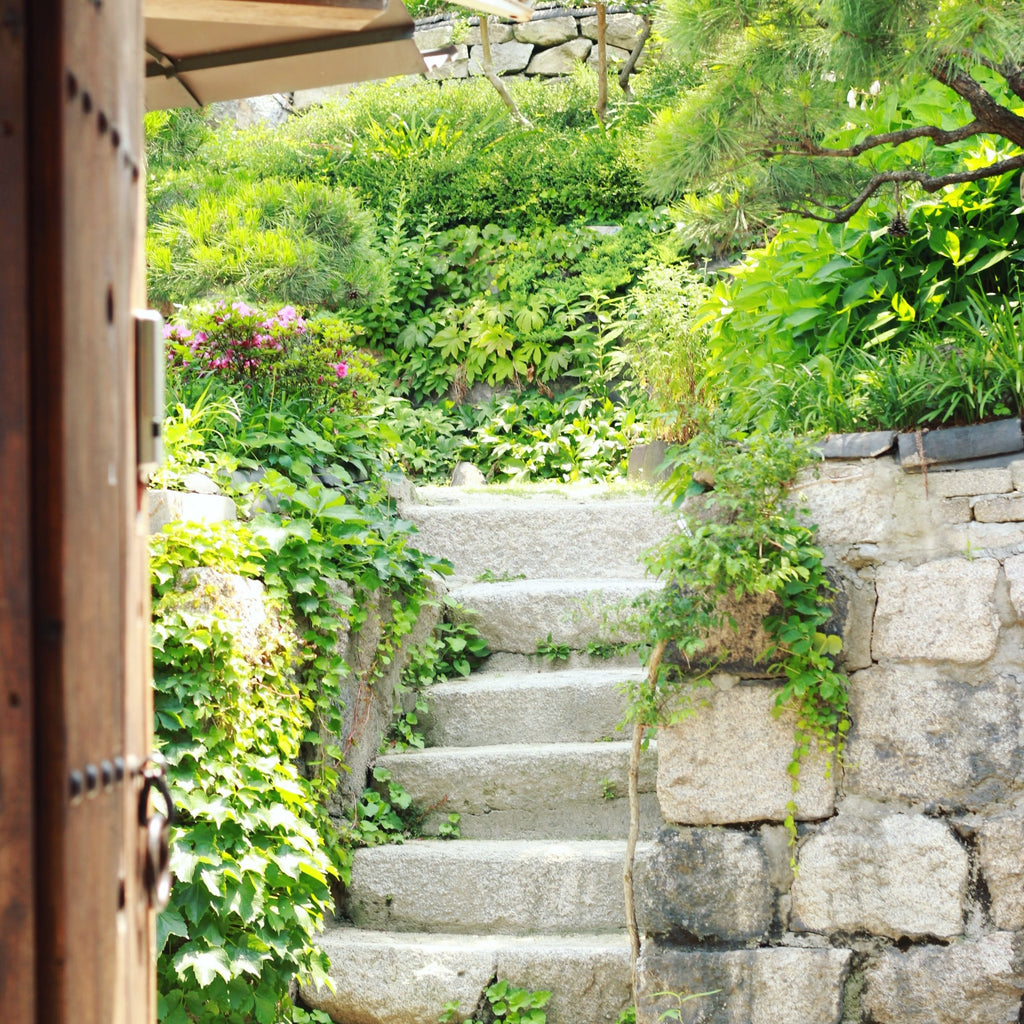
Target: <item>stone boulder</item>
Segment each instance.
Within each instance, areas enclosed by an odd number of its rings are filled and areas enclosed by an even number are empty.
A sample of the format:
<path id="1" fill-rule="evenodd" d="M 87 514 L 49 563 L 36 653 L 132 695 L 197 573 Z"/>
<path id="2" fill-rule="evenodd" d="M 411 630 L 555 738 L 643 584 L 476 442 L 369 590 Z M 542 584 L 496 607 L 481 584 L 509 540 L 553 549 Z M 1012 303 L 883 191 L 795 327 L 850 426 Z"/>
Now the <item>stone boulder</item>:
<path id="1" fill-rule="evenodd" d="M 523 71 L 530 62 L 534 47 L 529 44 L 512 41 L 506 43 L 492 44 L 491 49 L 493 71 L 499 76 Z M 470 46 L 469 75 L 483 75 L 483 48 L 479 45 Z"/>
<path id="2" fill-rule="evenodd" d="M 697 700 L 707 699 L 706 706 L 696 706 L 694 715 L 678 724 L 658 730 L 658 798 L 666 821 L 682 824 L 700 825 L 785 820 L 787 803 L 793 798 L 792 779 L 787 769 L 793 753 L 796 712 L 773 713 L 776 687 L 757 684 L 698 691 Z M 828 773 L 829 759 L 813 750 L 802 766 L 797 817 L 801 821 L 827 818 L 834 811 L 835 783 Z"/>
<path id="3" fill-rule="evenodd" d="M 526 69 L 526 74 L 550 77 L 558 77 L 571 75 L 575 66 L 588 58 L 592 45 L 590 41 L 581 37 L 557 46 L 535 52 Z"/>
<path id="4" fill-rule="evenodd" d="M 660 831 L 635 868 L 639 926 L 647 936 L 679 936 L 690 942 L 697 940 L 747 941 L 765 938 L 773 919 L 774 901 L 768 859 L 759 836 L 718 828 L 664 829 Z"/>
<path id="5" fill-rule="evenodd" d="M 649 943 L 643 950 L 639 964 L 640 1003 L 637 1024 L 657 1024 L 666 1019 L 677 1019 L 683 1024 L 838 1024 L 842 1015 L 844 986 L 852 954 L 844 949 L 767 948 L 718 952 L 675 948 Z M 665 1012 L 679 1010 L 679 1017 L 665 1018 Z"/>
<path id="6" fill-rule="evenodd" d="M 565 16 L 533 20 L 513 27 L 514 38 L 521 42 L 543 47 L 553 47 L 578 38 L 577 20 L 569 14 Z"/>
<path id="7" fill-rule="evenodd" d="M 876 1024 L 1017 1024 L 1024 995 L 1024 936 L 1002 932 L 987 935 L 975 941 L 958 942 L 948 947 L 928 946 L 913 948 L 905 952 L 889 949 L 867 970 L 862 1005 Z"/>
<path id="8" fill-rule="evenodd" d="M 843 814 L 825 824 L 802 844 L 798 852 L 798 869 L 792 890 L 792 929 L 829 935 L 867 933 L 895 938 L 949 938 L 962 933 L 970 869 L 967 852 L 944 823 L 915 814 L 883 812 L 873 818 L 867 805 L 856 811 L 846 802 Z"/>

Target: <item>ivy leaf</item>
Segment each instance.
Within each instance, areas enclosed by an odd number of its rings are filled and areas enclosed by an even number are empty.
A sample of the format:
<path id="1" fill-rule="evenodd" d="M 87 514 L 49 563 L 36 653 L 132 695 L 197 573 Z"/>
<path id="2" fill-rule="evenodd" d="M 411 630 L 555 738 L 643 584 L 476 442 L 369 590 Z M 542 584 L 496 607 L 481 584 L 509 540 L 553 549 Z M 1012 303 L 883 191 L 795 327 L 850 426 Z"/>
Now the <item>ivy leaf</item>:
<path id="1" fill-rule="evenodd" d="M 188 927 L 176 906 L 170 905 L 157 915 L 156 926 L 156 949 L 157 955 L 163 952 L 169 937 L 176 936 L 188 939 L 189 935 Z"/>
<path id="2" fill-rule="evenodd" d="M 222 947 L 199 952 L 190 951 L 186 949 L 175 958 L 175 967 L 180 978 L 185 979 L 187 969 L 191 968 L 200 987 L 205 988 L 218 976 L 228 983 L 231 978 L 231 966 L 226 952 Z"/>

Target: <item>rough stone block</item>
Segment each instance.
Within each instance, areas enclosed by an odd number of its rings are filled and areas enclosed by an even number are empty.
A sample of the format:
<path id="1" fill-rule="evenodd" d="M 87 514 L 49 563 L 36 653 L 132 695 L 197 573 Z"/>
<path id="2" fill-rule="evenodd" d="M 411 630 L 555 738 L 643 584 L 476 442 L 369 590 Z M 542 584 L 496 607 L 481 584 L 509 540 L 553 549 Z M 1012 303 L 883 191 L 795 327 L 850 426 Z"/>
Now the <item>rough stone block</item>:
<path id="1" fill-rule="evenodd" d="M 607 15 L 605 35 L 607 45 L 617 47 L 631 52 L 644 29 L 642 16 L 630 13 L 617 13 Z M 580 34 L 597 42 L 597 16 L 580 18 Z"/>
<path id="2" fill-rule="evenodd" d="M 673 936 L 681 933 L 688 939 L 742 941 L 763 938 L 772 924 L 774 899 L 768 860 L 759 837 L 747 833 L 721 829 L 665 829 L 659 832 L 637 865 L 636 884 L 640 930 L 647 935 Z"/>
<path id="3" fill-rule="evenodd" d="M 1000 523 L 1024 521 L 1024 494 L 1011 494 L 1002 496 L 979 498 L 973 502 L 974 518 L 980 522 Z"/>
<path id="4" fill-rule="evenodd" d="M 914 567 L 899 564 L 885 565 L 879 569 L 876 582 L 878 597 L 872 645 L 874 659 L 904 661 L 915 659 L 976 663 L 987 660 L 995 653 L 1000 620 L 995 607 L 995 585 L 999 570 L 999 561 L 987 558 L 972 560 L 955 558 L 938 560 Z"/>
<path id="5" fill-rule="evenodd" d="M 606 61 L 609 69 L 618 65 L 624 64 L 630 55 L 630 51 L 618 47 L 610 46 L 606 46 Z M 599 59 L 598 51 L 595 45 L 591 51 L 587 59 L 587 64 L 595 69 L 598 67 Z M 636 68 L 641 70 L 645 65 L 644 54 L 642 53 L 637 61 Z"/>
<path id="6" fill-rule="evenodd" d="M 518 41 L 542 47 L 553 47 L 577 38 L 579 34 L 576 19 L 570 15 L 551 18 L 537 19 L 513 26 L 513 35 Z"/>
<path id="7" fill-rule="evenodd" d="M 488 19 L 489 40 L 492 46 L 511 42 L 514 40 L 513 27 L 509 24 L 492 17 Z M 481 35 L 478 23 L 470 27 L 465 37 L 465 43 L 470 46 L 481 46 Z"/>
<path id="8" fill-rule="evenodd" d="M 1024 459 L 1013 460 L 1008 467 L 1010 471 L 1014 489 L 1024 491 Z"/>
<path id="9" fill-rule="evenodd" d="M 971 501 L 968 497 L 963 496 L 941 499 L 942 519 L 946 524 L 957 525 L 973 522 L 974 517 Z"/>
<path id="10" fill-rule="evenodd" d="M 981 469 L 931 473 L 928 478 L 928 493 L 933 498 L 947 498 L 959 496 L 993 495 L 1006 493 L 1014 490 L 1010 468 Z"/>
<path id="11" fill-rule="evenodd" d="M 843 648 L 838 658 L 845 671 L 850 672 L 872 665 L 871 648 L 871 633 L 877 597 L 873 583 L 856 577 L 837 580 L 846 599 L 845 622 L 830 624 L 827 632 L 834 632 L 833 626 L 837 626 L 843 640 Z"/>
<path id="12" fill-rule="evenodd" d="M 991 917 L 998 928 L 1024 932 L 1024 815 L 1017 813 L 983 822 L 978 829 L 978 846 L 981 875 L 987 886 L 991 901 Z"/>
<path id="13" fill-rule="evenodd" d="M 876 798 L 961 806 L 973 811 L 1014 797 L 1024 786 L 1024 757 L 1021 708 L 1024 701 L 1024 680 L 1010 676 L 998 676 L 979 686 L 931 677 L 912 667 L 874 668 L 856 673 L 851 680 L 850 712 L 854 723 L 847 745 L 845 784 L 846 792 Z"/>
<path id="14" fill-rule="evenodd" d="M 241 653 L 250 660 L 258 660 L 265 645 L 264 631 L 270 621 L 265 600 L 265 588 L 262 581 L 220 571 L 209 567 L 198 567 L 180 570 L 177 581 L 177 587 L 188 594 L 187 602 L 202 615 L 216 614 L 230 624 L 230 630 Z"/>
<path id="15" fill-rule="evenodd" d="M 236 506 L 230 498 L 217 494 L 196 494 L 188 492 L 164 490 L 148 490 L 148 497 L 150 533 L 157 533 L 169 522 L 190 522 L 209 523 L 235 520 L 237 516 Z"/>
<path id="16" fill-rule="evenodd" d="M 950 526 L 948 534 L 950 553 L 960 553 L 965 557 L 974 559 L 991 557 L 1000 558 L 1020 554 L 1024 547 L 1024 523 L 982 523 L 975 521 L 968 524 Z"/>
<path id="17" fill-rule="evenodd" d="M 894 937 L 951 937 L 961 933 L 969 872 L 968 854 L 944 823 L 918 815 L 889 813 L 876 817 L 846 814 L 831 820 L 802 844 L 798 852 L 798 869 L 792 890 L 792 930 L 830 934 L 838 933 L 870 933 Z"/>
<path id="18" fill-rule="evenodd" d="M 884 460 L 878 462 L 844 463 L 825 463 L 816 473 L 808 472 L 801 476 L 794 490 L 794 499 L 807 507 L 809 517 L 818 527 L 818 540 L 820 544 L 836 546 L 882 542 L 888 537 L 893 527 L 895 496 L 899 471 L 890 461 Z"/>
<path id="19" fill-rule="evenodd" d="M 773 713 L 776 689 L 766 685 L 741 685 L 725 691 L 699 691 L 697 701 L 707 700 L 707 706 L 696 706 L 694 715 L 679 724 L 658 730 L 658 796 L 666 822 L 696 825 L 725 824 L 752 821 L 783 821 L 786 816 L 786 805 L 793 797 L 788 766 L 792 756 L 795 713 L 786 711 L 776 717 Z M 835 781 L 826 777 L 827 757 L 813 751 L 802 767 L 797 816 L 801 821 L 826 818 L 834 811 Z"/>
<path id="20" fill-rule="evenodd" d="M 838 1024 L 842 1013 L 843 989 L 852 953 L 844 949 L 772 948 L 715 952 L 679 949 L 650 944 L 643 949 L 639 965 L 640 1005 L 637 1024 L 657 1024 L 668 1010 L 679 1009 L 681 1024 Z M 713 993 L 681 1003 L 673 993 L 686 994 Z"/>
<path id="21" fill-rule="evenodd" d="M 454 25 L 450 22 L 433 25 L 416 30 L 414 34 L 414 41 L 418 49 L 423 52 L 444 48 L 452 44 L 454 37 Z"/>
<path id="22" fill-rule="evenodd" d="M 457 44 L 455 55 L 447 62 L 437 67 L 428 69 L 427 77 L 435 80 L 460 79 L 468 78 L 470 73 L 469 66 L 469 48 L 464 44 Z"/>
<path id="23" fill-rule="evenodd" d="M 1004 559 L 1004 570 L 1009 584 L 1011 601 L 1018 620 L 1024 620 L 1024 555 L 1014 555 Z"/>
<path id="24" fill-rule="evenodd" d="M 1024 937 L 1003 932 L 984 936 L 976 941 L 960 942 L 948 947 L 920 947 L 903 952 L 889 949 L 867 970 L 862 1005 L 876 1024 L 1017 1024 L 1024 992 Z"/>
<path id="25" fill-rule="evenodd" d="M 493 70 L 499 76 L 524 70 L 530 62 L 534 49 L 532 45 L 513 41 L 497 44 L 492 42 L 491 50 Z M 470 49 L 469 73 L 474 76 L 483 74 L 483 59 L 482 46 L 472 45 Z"/>
<path id="26" fill-rule="evenodd" d="M 574 67 L 587 59 L 593 43 L 584 38 L 577 38 L 568 42 L 535 53 L 526 69 L 526 74 L 549 77 L 559 77 L 572 74 Z"/>

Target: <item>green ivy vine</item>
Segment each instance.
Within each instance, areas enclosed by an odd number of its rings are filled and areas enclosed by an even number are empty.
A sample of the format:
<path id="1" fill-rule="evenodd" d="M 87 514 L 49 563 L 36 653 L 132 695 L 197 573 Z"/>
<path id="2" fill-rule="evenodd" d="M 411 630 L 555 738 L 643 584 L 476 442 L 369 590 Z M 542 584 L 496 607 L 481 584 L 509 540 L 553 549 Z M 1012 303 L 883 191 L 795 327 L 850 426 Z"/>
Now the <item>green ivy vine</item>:
<path id="1" fill-rule="evenodd" d="M 798 473 L 812 462 L 813 450 L 807 442 L 775 435 L 730 436 L 724 428 L 711 426 L 686 447 L 665 488 L 682 515 L 682 526 L 648 555 L 648 568 L 667 585 L 641 599 L 651 649 L 663 641 L 674 643 L 680 657 L 674 666 L 663 654 L 655 683 L 633 684 L 630 700 L 632 720 L 650 726 L 676 721 L 692 712 L 692 686 L 706 684 L 720 660 L 708 659 L 705 650 L 708 636 L 729 621 L 728 602 L 774 594 L 773 606 L 763 623 L 771 642 L 762 657 L 764 672 L 783 681 L 775 697 L 776 714 L 790 708 L 798 712 L 790 770 L 795 795 L 802 762 L 813 744 L 829 755 L 841 755 L 849 725 L 847 681 L 835 662 L 842 647 L 841 637 L 824 632 L 832 614 L 833 586 L 827 574 L 815 526 L 792 500 L 790 488 Z M 792 801 L 785 824 L 795 836 Z"/>
<path id="2" fill-rule="evenodd" d="M 788 767 L 792 788 L 784 822 L 795 845 L 797 800 L 801 767 L 813 746 L 831 757 L 841 757 L 850 725 L 847 680 L 835 662 L 843 644 L 840 637 L 826 632 L 834 592 L 816 538 L 816 527 L 792 500 L 791 483 L 814 458 L 810 443 L 778 435 L 730 433 L 723 424 L 712 422 L 679 452 L 664 490 L 681 514 L 680 526 L 648 554 L 648 568 L 665 586 L 644 596 L 638 604 L 650 651 L 645 679 L 627 684 L 628 718 L 634 726 L 630 776 L 631 825 L 626 868 L 627 914 L 634 954 L 634 990 L 639 941 L 632 898 L 632 867 L 638 829 L 637 774 L 640 751 L 651 728 L 678 722 L 695 713 L 696 688 L 707 685 L 728 654 L 707 651 L 708 637 L 732 622 L 728 608 L 736 602 L 771 594 L 771 610 L 763 621 L 770 643 L 761 657 L 763 673 L 779 680 L 773 712 L 796 711 L 793 752 Z"/>

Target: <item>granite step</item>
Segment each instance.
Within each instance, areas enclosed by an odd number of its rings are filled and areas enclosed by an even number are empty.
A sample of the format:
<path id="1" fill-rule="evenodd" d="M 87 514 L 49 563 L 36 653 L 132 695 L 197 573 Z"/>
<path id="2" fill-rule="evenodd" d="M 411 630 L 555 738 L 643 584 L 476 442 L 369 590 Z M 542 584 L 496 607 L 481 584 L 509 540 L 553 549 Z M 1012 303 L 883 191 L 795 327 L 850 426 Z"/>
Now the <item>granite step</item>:
<path id="1" fill-rule="evenodd" d="M 393 779 L 411 795 L 415 806 L 425 810 L 419 826 L 426 835 L 434 835 L 452 812 L 460 814 L 459 828 L 463 839 L 625 839 L 629 828 L 628 783 L 629 741 L 585 743 L 552 743 L 415 750 L 378 757 L 376 764 L 387 769 Z M 641 823 L 644 835 L 651 836 L 661 822 L 656 795 L 656 751 L 653 743 L 643 754 L 640 767 Z"/>

